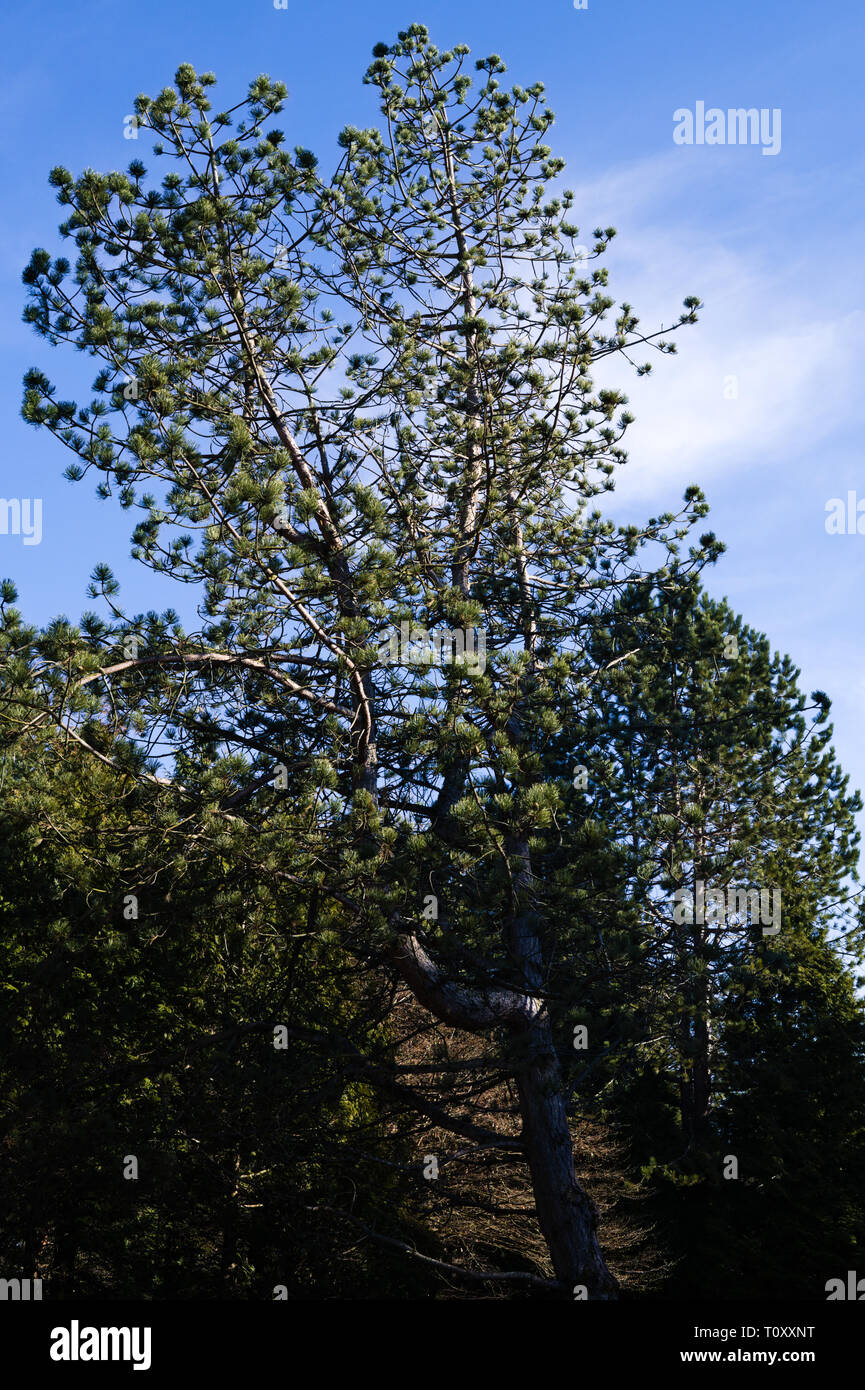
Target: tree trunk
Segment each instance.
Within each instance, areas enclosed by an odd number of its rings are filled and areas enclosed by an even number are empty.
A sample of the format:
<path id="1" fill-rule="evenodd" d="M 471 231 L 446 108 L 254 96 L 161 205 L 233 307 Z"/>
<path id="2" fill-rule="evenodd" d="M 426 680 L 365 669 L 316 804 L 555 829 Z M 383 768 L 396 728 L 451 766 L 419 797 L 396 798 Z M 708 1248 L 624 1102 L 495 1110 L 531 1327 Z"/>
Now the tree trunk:
<path id="1" fill-rule="evenodd" d="M 606 1266 L 597 1238 L 597 1210 L 575 1175 L 572 1140 L 566 1112 L 560 1067 L 550 1033 L 549 1021 L 545 1013 L 531 1026 L 525 1038 L 526 1056 L 516 1078 L 523 1125 L 523 1140 L 530 1169 L 538 1223 L 549 1250 L 556 1277 L 571 1291 L 582 1285 L 589 1300 L 608 1300 L 617 1298 L 618 1284 Z"/>
<path id="2" fill-rule="evenodd" d="M 587 1299 L 615 1300 L 619 1286 L 607 1268 L 597 1242 L 597 1211 L 575 1176 L 571 1136 L 566 1113 L 564 1085 L 544 1002 L 535 996 L 497 987 L 481 991 L 450 981 L 414 935 L 405 932 L 390 953 L 393 962 L 419 1002 L 444 1023 L 473 1033 L 506 1028 L 512 1039 L 509 1057 L 516 1078 L 523 1129 L 520 1146 L 528 1161 L 539 1227 L 546 1242 L 556 1277 L 570 1294 L 578 1284 L 585 1287 Z M 525 951 L 536 953 L 537 941 L 524 917 L 518 930 Z"/>
<path id="3" fill-rule="evenodd" d="M 618 1286 L 607 1268 L 597 1240 L 597 1210 L 577 1179 L 574 1168 L 572 1139 L 567 1117 L 563 1080 L 546 1006 L 532 1016 L 519 1042 L 520 1050 L 517 1084 L 523 1123 L 523 1140 L 530 1169 L 539 1225 L 549 1250 L 556 1277 L 570 1289 L 580 1286 L 586 1291 L 582 1296 L 594 1299 L 615 1299 Z M 508 837 L 507 846 L 513 865 L 511 916 L 507 932 L 511 953 L 527 992 L 543 997 L 544 963 L 541 941 L 541 921 L 534 907 L 532 863 L 527 837 Z"/>
<path id="4" fill-rule="evenodd" d="M 711 1093 L 711 1032 L 710 1028 L 711 988 L 704 935 L 698 926 L 694 932 L 691 958 L 686 964 L 686 989 L 687 1007 L 680 1021 L 680 1037 L 682 1077 L 681 1088 L 681 1125 L 686 1151 L 698 1155 L 705 1151 L 710 1136 L 709 1113 Z"/>

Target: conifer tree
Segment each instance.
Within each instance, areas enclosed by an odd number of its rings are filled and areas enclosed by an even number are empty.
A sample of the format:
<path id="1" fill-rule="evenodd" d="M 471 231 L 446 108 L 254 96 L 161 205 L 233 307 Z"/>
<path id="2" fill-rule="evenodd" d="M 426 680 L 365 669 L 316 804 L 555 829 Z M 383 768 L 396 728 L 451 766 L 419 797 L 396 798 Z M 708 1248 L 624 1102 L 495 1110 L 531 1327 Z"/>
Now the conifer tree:
<path id="1" fill-rule="evenodd" d="M 68 476 L 99 475 L 99 494 L 137 513 L 133 555 L 199 594 L 200 627 L 191 631 L 173 614 L 125 614 L 114 576 L 98 564 L 91 591 L 108 612 L 19 657 L 39 697 L 37 714 L 120 775 L 136 775 L 207 820 L 230 853 L 234 820 L 260 828 L 266 865 L 329 906 L 327 927 L 356 958 L 397 974 L 436 1021 L 491 1037 L 517 1086 L 525 1161 L 557 1293 L 609 1299 L 617 1292 L 598 1245 L 595 1211 L 574 1173 L 561 1050 L 548 991 L 559 934 L 560 887 L 543 852 L 563 801 L 544 752 L 564 721 L 575 732 L 591 712 L 591 635 L 635 583 L 649 595 L 685 581 L 720 550 L 710 534 L 680 554 L 680 544 L 707 509 L 697 488 L 688 491 L 681 512 L 615 528 L 591 506 L 624 459 L 625 395 L 592 384 L 596 361 L 641 350 L 674 351 L 663 329 L 643 331 L 630 305 L 614 306 L 600 261 L 614 230 L 597 228 L 585 260 L 569 191 L 545 191 L 563 170 L 544 140 L 552 121 L 541 84 L 504 89 L 497 55 L 479 61 L 472 78 L 464 45 L 441 53 L 416 24 L 376 50 L 366 77 L 381 101 L 382 129 L 346 128 L 333 177 L 271 126 L 286 89 L 260 76 L 239 106 L 213 114 L 208 94 L 215 79 L 182 64 L 171 87 L 135 107 L 170 170 L 156 183 L 137 159 L 122 173 L 52 171 L 76 265 L 37 249 L 26 272 L 29 322 L 51 343 L 71 343 L 102 361 L 89 405 L 63 400 L 40 368 L 27 374 L 24 418 L 51 430 L 75 455 Z M 104 729 L 119 717 L 131 740 L 122 757 L 106 743 Z M 699 303 L 689 297 L 677 323 L 693 323 Z"/>
<path id="2" fill-rule="evenodd" d="M 269 865 L 260 830 L 233 819 L 231 844 L 217 843 L 201 817 L 191 835 L 183 801 L 135 776 L 135 752 L 104 726 L 87 730 L 105 756 L 130 763 L 124 775 L 48 726 L 34 726 L 35 691 L 19 680 L 17 718 L 9 700 L 18 652 L 45 638 L 22 626 L 7 583 L 0 606 L 0 972 L 3 1006 L 0 1016 L 0 1260 L 9 1276 L 44 1279 L 48 1297 L 272 1298 L 278 1286 L 292 1297 L 428 1293 L 431 1273 L 398 1269 L 394 1252 L 374 1243 L 358 1247 L 357 1232 L 332 1219 L 333 1199 L 350 1190 L 354 1215 L 373 1224 L 384 1217 L 403 1239 L 414 1229 L 402 1212 L 417 1187 L 403 1116 L 378 1100 L 367 1077 L 390 1057 L 389 1001 L 380 981 L 358 968 L 323 929 L 319 908 Z"/>
<path id="3" fill-rule="evenodd" d="M 552 764 L 561 776 L 578 735 L 586 789 L 572 795 L 569 843 L 578 846 L 581 827 L 595 824 L 618 846 L 619 924 L 613 911 L 616 896 L 596 890 L 597 922 L 606 922 L 590 1012 L 609 1029 L 612 1047 L 585 1082 L 585 1100 L 603 1091 L 608 1113 L 619 1116 L 630 1134 L 635 1157 L 672 1185 L 663 1212 L 686 1258 L 680 1287 L 705 1294 L 818 1297 L 832 1263 L 852 1258 L 863 1212 L 856 1194 L 862 1166 L 862 1012 L 851 967 L 862 959 L 862 931 L 855 919 L 859 794 L 851 792 L 832 751 L 828 698 L 819 690 L 808 699 L 798 686 L 798 670 L 737 615 L 690 583 L 651 599 L 634 588 L 622 601 L 616 623 L 593 631 L 591 651 L 602 674 L 594 689 L 596 711 L 580 730 L 563 729 Z"/>
<path id="4" fill-rule="evenodd" d="M 592 651 L 606 673 L 597 690 L 597 711 L 585 729 L 587 761 L 591 762 L 592 734 L 598 761 L 591 808 L 628 846 L 628 877 L 644 914 L 656 984 L 666 966 L 672 995 L 679 1001 L 678 1052 L 681 1069 L 681 1118 L 685 1149 L 700 1147 L 707 1133 L 714 1012 L 736 969 L 758 949 L 770 952 L 798 926 L 827 935 L 834 925 L 829 907 L 845 897 L 844 885 L 857 863 L 856 813 L 862 806 L 832 754 L 828 698 L 818 690 L 809 703 L 797 685 L 798 672 L 789 657 L 772 656 L 767 639 L 745 625 L 724 603 L 713 602 L 692 583 L 647 603 L 636 589 L 624 601 L 615 630 L 595 628 Z"/>

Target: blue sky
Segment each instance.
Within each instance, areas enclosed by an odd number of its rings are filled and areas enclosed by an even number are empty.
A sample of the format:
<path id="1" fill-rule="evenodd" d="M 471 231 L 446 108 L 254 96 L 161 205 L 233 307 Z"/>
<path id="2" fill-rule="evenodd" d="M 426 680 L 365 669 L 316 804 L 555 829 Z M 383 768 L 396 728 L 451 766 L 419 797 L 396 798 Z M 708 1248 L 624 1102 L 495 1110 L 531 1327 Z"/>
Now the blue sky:
<path id="1" fill-rule="evenodd" d="M 865 397 L 858 380 L 865 354 L 861 253 L 865 215 L 861 91 L 862 13 L 856 0 L 819 7 L 803 0 L 732 0 L 707 6 L 690 0 L 590 0 L 583 11 L 564 0 L 525 4 L 431 0 L 361 5 L 290 0 L 283 11 L 270 0 L 149 0 L 149 4 L 39 1 L 8 10 L 1 29 L 0 134 L 5 190 L 1 259 L 0 496 L 43 498 L 43 541 L 37 546 L 0 533 L 0 573 L 16 580 L 25 614 L 39 623 L 62 611 L 75 618 L 88 603 L 84 591 L 94 562 L 107 560 L 121 579 L 130 609 L 176 604 L 177 594 L 128 560 L 129 516 L 96 499 L 89 481 L 75 486 L 61 479 L 68 458 L 55 441 L 20 421 L 20 380 L 28 365 L 40 365 L 67 396 L 96 373 L 70 353 L 51 349 L 21 323 L 21 270 L 36 244 L 57 250 L 60 213 L 45 177 L 52 166 L 113 168 L 147 152 L 124 138 L 124 121 L 138 92 L 154 93 L 169 82 L 180 61 L 215 71 L 224 105 L 262 71 L 286 82 L 291 96 L 279 122 L 292 142 L 313 148 L 327 168 L 342 124 L 375 124 L 374 93 L 360 82 L 373 44 L 417 19 L 442 47 L 467 42 L 476 56 L 500 52 L 512 81 L 544 80 L 557 120 L 549 141 L 568 164 L 565 182 L 577 190 L 576 219 L 584 230 L 613 224 L 619 233 L 609 258 L 612 293 L 633 303 L 645 324 L 672 320 L 685 294 L 696 293 L 707 303 L 699 324 L 678 335 L 679 356 L 660 361 L 651 379 L 638 382 L 617 366 L 614 379 L 628 391 L 637 422 L 629 433 L 631 461 L 617 484 L 613 512 L 633 520 L 676 503 L 687 483 L 699 482 L 712 504 L 710 524 L 729 546 L 707 583 L 800 665 L 805 689 L 824 688 L 832 698 L 837 752 L 854 785 L 865 788 L 864 536 L 826 534 L 826 503 L 853 490 L 865 500 Z M 781 110 L 781 150 L 768 158 L 757 145 L 675 145 L 673 112 L 705 107 Z"/>

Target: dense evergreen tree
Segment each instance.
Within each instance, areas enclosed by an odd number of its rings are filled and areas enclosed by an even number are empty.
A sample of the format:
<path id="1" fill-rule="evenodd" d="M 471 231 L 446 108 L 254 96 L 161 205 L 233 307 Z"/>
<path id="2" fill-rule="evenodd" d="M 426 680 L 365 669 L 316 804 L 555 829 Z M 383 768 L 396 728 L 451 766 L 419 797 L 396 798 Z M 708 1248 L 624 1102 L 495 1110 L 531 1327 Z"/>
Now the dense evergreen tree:
<path id="1" fill-rule="evenodd" d="M 72 450 L 71 478 L 97 473 L 99 494 L 138 514 L 133 555 L 199 595 L 197 630 L 171 613 L 126 614 L 114 576 L 97 565 L 91 595 L 102 610 L 34 634 L 7 613 L 1 698 L 5 726 L 23 753 L 34 739 L 60 763 L 28 792 L 12 837 L 25 857 L 45 829 L 65 885 L 35 898 L 32 922 L 57 914 L 64 988 L 74 989 L 69 942 L 86 933 L 83 1015 L 53 1021 L 56 1050 L 89 1045 L 96 982 L 133 998 L 143 953 L 118 934 L 105 899 L 140 897 L 153 932 L 141 1002 L 119 1006 L 107 1050 L 114 1058 L 160 1057 L 159 1084 L 129 1100 L 141 1133 L 187 1164 L 188 1112 L 207 1130 L 214 1185 L 205 1189 L 221 1290 L 246 1290 L 298 1248 L 315 1252 L 285 1279 L 295 1297 L 319 1288 L 346 1232 L 405 1258 L 418 1240 L 454 1275 L 452 1253 L 431 1240 L 442 1202 L 484 1209 L 475 1174 L 518 1170 L 531 1187 L 540 1243 L 514 1253 L 489 1241 L 464 1275 L 490 1287 L 610 1299 L 618 1289 L 599 1245 L 596 1207 L 575 1171 L 573 1125 L 649 1121 L 650 1153 L 671 1181 L 717 1182 L 718 1145 L 741 1133 L 748 1050 L 778 1026 L 773 979 L 789 1001 L 803 959 L 802 1028 L 822 985 L 838 1024 L 825 1023 L 856 1093 L 858 1007 L 827 943 L 829 901 L 854 863 L 853 810 L 822 729 L 808 728 L 793 669 L 721 606 L 699 601 L 696 576 L 722 549 L 710 533 L 681 548 L 707 507 L 693 487 L 679 512 L 616 528 L 593 507 L 624 459 L 625 395 L 592 384 L 597 360 L 674 345 L 609 296 L 601 258 L 614 231 L 596 228 L 588 266 L 578 257 L 572 193 L 545 189 L 563 170 L 544 140 L 552 120 L 541 85 L 504 90 L 495 54 L 467 71 L 465 46 L 441 53 L 416 24 L 376 50 L 367 76 L 386 118 L 382 129 L 346 128 L 333 176 L 270 126 L 286 91 L 262 76 L 235 109 L 211 114 L 212 76 L 181 65 L 172 87 L 135 107 L 172 167 L 158 183 L 137 159 L 122 173 L 52 171 L 76 265 L 37 249 L 26 272 L 29 322 L 51 343 L 71 343 L 101 361 L 89 405 L 62 400 L 40 368 L 28 373 L 23 414 Z M 751 912 L 719 934 L 675 917 L 673 894 L 740 876 L 782 892 L 786 937 L 760 937 Z M 255 1051 L 255 1033 L 288 1007 L 300 1096 L 268 1116 L 281 1060 Z M 419 1121 L 451 1139 L 450 1183 L 419 1185 L 408 1129 Z M 282 1251 L 245 1268 L 241 1252 L 257 1209 Z M 188 1289 L 175 1264 L 188 1236 L 182 1213 L 164 1258 L 168 1291 Z M 12 1023 L 13 1072 L 27 1078 L 30 1013 Z M 222 1058 L 218 1088 L 205 1062 L 173 1072 L 177 1047 Z M 340 1162 L 358 1146 L 357 1200 L 340 1195 Z M 84 1148 L 116 1142 L 119 1109 L 103 1133 L 79 1118 Z M 25 932 L 20 979 L 38 977 L 43 956 Z M 294 1175 L 280 1170 L 275 1147 L 293 1134 Z M 80 834 L 91 847 L 86 872 L 68 846 Z M 190 992 L 183 1026 L 159 1021 Z M 848 1234 L 857 1222 L 847 1187 L 839 1200 Z M 775 1149 L 750 1182 L 774 1178 Z M 693 323 L 699 303 L 687 298 L 678 325 Z M 855 1151 L 858 1120 L 838 1140 Z M 94 1107 L 103 1078 L 92 1056 Z M 423 1218 L 407 1240 L 408 1208 Z"/>
<path id="2" fill-rule="evenodd" d="M 376 1103 L 365 1070 L 392 1057 L 388 999 L 378 980 L 361 976 L 326 933 L 314 931 L 315 908 L 264 866 L 242 823 L 235 823 L 230 844 L 198 821 L 193 834 L 177 802 L 129 773 L 123 778 L 54 731 L 4 740 L 0 841 L 0 1078 L 3 1163 L 0 1178 L 0 1258 L 7 1274 L 45 1278 L 50 1296 L 270 1298 L 279 1286 L 292 1296 L 368 1296 L 397 1287 L 425 1291 L 414 1273 L 389 1274 L 395 1255 L 375 1245 L 358 1250 L 357 1232 L 333 1219 L 343 1203 L 368 1222 L 385 1214 L 405 1236 L 414 1226 L 400 1217 L 407 1191 L 418 1185 L 404 1122 Z M 3 635 L 5 675 L 25 634 L 7 603 Z M 136 765 L 135 753 L 102 731 L 102 748 L 114 759 Z"/>
<path id="3" fill-rule="evenodd" d="M 594 360 L 650 342 L 671 351 L 661 331 L 643 335 L 628 304 L 608 332 L 605 272 L 579 264 L 570 194 L 544 199 L 543 184 L 562 169 L 542 139 L 552 120 L 540 86 L 502 91 L 498 57 L 479 61 L 480 87 L 464 72 L 466 48 L 440 53 L 415 25 L 392 46 L 380 45 L 366 78 L 379 89 L 387 130 L 345 130 L 342 161 L 332 181 L 320 179 L 315 158 L 264 127 L 285 94 L 265 77 L 254 82 L 233 135 L 229 113 L 208 116 L 210 77 L 181 66 L 173 89 L 137 103 L 140 123 L 158 134 L 178 166 L 151 188 L 139 160 L 124 174 L 52 174 L 77 252 L 76 270 L 38 250 L 28 270 L 31 323 L 52 341 L 70 340 L 104 361 L 89 407 L 59 401 L 41 370 L 29 373 L 24 416 L 53 430 L 78 458 L 69 473 L 102 472 L 101 491 L 142 510 L 134 551 L 147 564 L 203 591 L 201 633 L 121 616 L 108 573 L 95 572 L 117 618 L 110 626 L 89 622 L 72 685 L 89 714 L 111 702 L 146 723 L 152 756 L 161 720 L 179 772 L 197 789 L 200 720 L 229 758 L 254 753 L 229 799 L 235 807 L 282 768 L 310 786 L 298 881 L 344 905 L 348 947 L 366 959 L 388 959 L 435 1018 L 463 1030 L 509 1033 L 537 1211 L 559 1286 L 605 1297 L 614 1291 L 597 1244 L 593 1208 L 575 1179 L 557 1052 L 544 999 L 546 925 L 535 904 L 533 838 L 556 811 L 535 746 L 557 723 L 556 706 L 580 699 L 580 662 L 569 641 L 574 609 L 588 625 L 637 571 L 643 542 L 656 541 L 675 566 L 677 542 L 706 508 L 694 491 L 681 515 L 615 531 L 584 505 L 608 484 L 628 421 L 620 392 L 595 390 L 588 372 Z M 486 640 L 486 660 L 446 660 L 436 670 L 410 652 L 383 658 L 402 623 Z M 78 714 L 55 670 L 41 675 L 53 718 L 68 730 Z M 434 926 L 420 912 L 428 885 L 446 910 Z M 136 627 L 147 644 L 129 657 L 128 636 Z M 716 553 L 710 536 L 689 567 Z M 689 300 L 679 322 L 693 321 L 697 301 Z M 597 232 L 596 258 L 612 233 Z"/>
<path id="4" fill-rule="evenodd" d="M 594 633 L 592 650 L 601 675 L 596 687 L 596 714 L 580 731 L 586 790 L 572 799 L 576 815 L 600 824 L 619 848 L 619 877 L 638 927 L 632 937 L 607 931 L 595 1005 L 616 1039 L 614 1052 L 586 1082 L 605 1091 L 606 1103 L 628 1128 L 636 1161 L 650 1165 L 656 1182 L 673 1184 L 664 1203 L 674 1245 L 689 1253 L 681 1271 L 682 1288 L 761 1296 L 817 1296 L 830 1272 L 862 1238 L 861 1176 L 863 1103 L 862 1008 L 839 950 L 839 928 L 857 862 L 859 794 L 850 794 L 830 748 L 829 701 L 820 691 L 807 701 L 790 658 L 772 655 L 767 640 L 690 583 L 651 602 L 630 593 L 610 629 Z M 844 956 L 861 959 L 861 929 L 844 932 Z M 561 761 L 573 759 L 570 730 L 560 738 Z M 723 889 L 724 902 L 713 915 L 711 893 Z"/>

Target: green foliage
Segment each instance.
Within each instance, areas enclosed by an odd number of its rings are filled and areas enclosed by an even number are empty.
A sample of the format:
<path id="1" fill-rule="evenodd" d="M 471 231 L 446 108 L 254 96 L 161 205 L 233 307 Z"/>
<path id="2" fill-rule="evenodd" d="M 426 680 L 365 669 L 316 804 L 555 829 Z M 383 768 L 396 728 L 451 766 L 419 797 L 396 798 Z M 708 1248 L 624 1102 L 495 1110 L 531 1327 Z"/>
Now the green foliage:
<path id="1" fill-rule="evenodd" d="M 701 595 L 699 574 L 722 553 L 695 485 L 676 512 L 616 526 L 597 507 L 626 456 L 627 395 L 592 380 L 597 361 L 675 348 L 611 295 L 602 261 L 615 229 L 595 228 L 585 261 L 542 84 L 505 88 L 497 54 L 468 65 L 465 45 L 441 52 L 417 23 L 376 49 L 365 79 L 379 97 L 381 128 L 345 127 L 333 173 L 271 126 L 287 93 L 261 75 L 238 105 L 211 115 L 213 77 L 181 64 L 173 85 L 135 105 L 169 171 L 52 172 L 70 258 L 37 249 L 25 271 L 26 319 L 49 344 L 73 345 L 99 364 L 89 403 L 66 401 L 39 367 L 26 374 L 23 418 L 52 432 L 72 454 L 68 477 L 96 476 L 98 495 L 134 512 L 133 556 L 196 594 L 201 629 L 189 632 L 175 612 L 128 614 L 108 566 L 94 567 L 90 595 L 100 611 L 29 629 L 4 585 L 0 607 L 0 734 L 18 758 L 4 778 L 5 1058 L 8 1228 L 4 1250 L 34 1265 L 44 1248 L 65 1287 L 153 1296 L 266 1296 L 280 1282 L 296 1297 L 393 1290 L 400 1232 L 439 1251 L 434 1200 L 409 1160 L 412 1109 L 466 1141 L 465 1111 L 482 1120 L 486 1086 L 454 1092 L 477 1058 L 453 1057 L 429 1085 L 399 1070 L 400 1044 L 462 1028 L 488 1033 L 494 1083 L 515 1081 L 524 1120 L 541 1100 L 565 1144 L 565 1107 L 626 1128 L 634 1171 L 648 1169 L 677 1254 L 699 1230 L 698 1259 L 736 1288 L 757 1247 L 742 1232 L 755 1209 L 798 1223 L 800 1234 L 768 1251 L 753 1278 L 782 1288 L 791 1253 L 807 1289 L 824 1260 L 847 1258 L 862 1224 L 853 1178 L 861 1165 L 861 1012 L 833 941 L 836 902 L 855 867 L 857 809 L 831 751 L 826 696 L 802 697 L 795 668 L 727 608 Z M 688 885 L 726 886 L 741 876 L 783 894 L 784 936 L 764 939 L 753 911 L 718 935 L 675 919 L 672 895 Z M 414 630 L 485 641 L 483 663 L 389 657 L 394 634 Z M 741 1149 L 742 1185 L 720 1184 L 719 1155 Z M 398 1001 L 399 977 L 429 1009 L 423 1029 Z M 790 1145 L 790 1094 L 810 1107 L 799 1143 Z M 483 1240 L 484 1262 L 513 1263 L 505 1237 Z M 141 1152 L 140 1187 L 118 1177 L 123 1152 Z M 809 1225 L 806 1192 L 829 1185 L 834 1195 Z M 502 1156 L 495 1133 L 472 1126 L 485 1158 Z M 723 1193 L 745 1224 L 723 1237 Z M 274 1050 L 266 1031 L 286 1022 L 289 1053 Z M 700 301 L 687 296 L 677 326 L 694 324 Z M 590 1027 L 585 1058 L 571 1046 L 576 1024 Z M 575 1280 L 552 1255 L 560 1296 Z M 815 1136 L 824 1120 L 835 1148 L 821 1155 Z M 837 1072 L 847 1112 L 825 1094 Z M 489 1001 L 510 1000 L 507 1028 Z"/>

